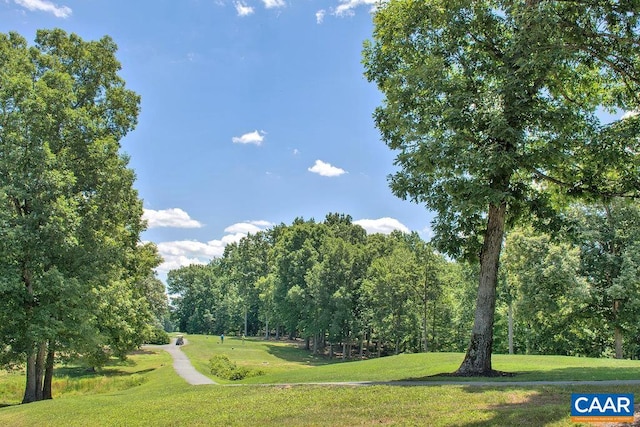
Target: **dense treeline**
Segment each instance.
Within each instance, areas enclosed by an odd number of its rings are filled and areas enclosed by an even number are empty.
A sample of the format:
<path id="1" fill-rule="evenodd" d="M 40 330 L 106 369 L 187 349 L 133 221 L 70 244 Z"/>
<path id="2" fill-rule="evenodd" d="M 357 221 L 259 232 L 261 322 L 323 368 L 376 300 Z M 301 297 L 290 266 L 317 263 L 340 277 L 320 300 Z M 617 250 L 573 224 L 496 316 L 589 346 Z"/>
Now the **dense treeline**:
<path id="1" fill-rule="evenodd" d="M 329 214 L 322 223 L 297 219 L 290 225 L 281 224 L 265 231 L 250 235 L 227 247 L 224 255 L 205 266 L 194 265 L 170 271 L 167 288 L 172 295 L 175 320 L 180 330 L 190 333 L 262 335 L 266 338 L 302 338 L 313 352 L 341 353 L 344 358 L 421 351 L 465 351 L 473 321 L 478 264 L 449 261 L 414 233 L 368 234 L 347 215 Z M 632 202 L 618 200 L 604 205 L 576 206 L 562 218 L 562 232 L 547 235 L 526 227 L 511 229 L 504 244 L 503 273 L 500 278 L 494 344 L 495 352 L 631 357 L 640 357 L 639 333 L 640 257 L 638 238 L 640 234 L 640 208 Z"/>
<path id="2" fill-rule="evenodd" d="M 471 320 L 471 311 L 461 293 L 473 294 L 473 284 L 461 265 L 447 261 L 417 235 L 394 232 L 387 236 L 379 234 L 367 235 L 363 227 L 353 224 L 349 215 L 329 214 L 322 223 L 297 219 L 290 225 L 277 225 L 268 230 L 249 235 L 237 243 L 227 246 L 224 255 L 205 266 L 193 265 L 171 271 L 168 276 L 168 292 L 174 296 L 173 305 L 176 324 L 181 331 L 191 333 L 263 335 L 267 338 L 303 338 L 313 352 L 339 352 L 344 356 L 354 356 L 371 351 L 382 354 L 425 350 L 463 350 Z M 459 325 L 458 330 L 451 332 L 451 324 Z"/>

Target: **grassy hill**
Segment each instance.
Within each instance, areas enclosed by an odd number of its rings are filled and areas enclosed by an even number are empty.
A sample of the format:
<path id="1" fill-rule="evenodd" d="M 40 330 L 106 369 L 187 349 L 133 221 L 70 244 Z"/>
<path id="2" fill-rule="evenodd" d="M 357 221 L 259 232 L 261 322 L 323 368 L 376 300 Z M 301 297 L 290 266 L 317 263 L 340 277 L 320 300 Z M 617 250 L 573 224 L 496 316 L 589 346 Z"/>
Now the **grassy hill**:
<path id="1" fill-rule="evenodd" d="M 569 405 L 572 392 L 640 392 L 640 386 L 512 386 L 435 385 L 424 387 L 405 387 L 381 385 L 363 387 L 345 386 L 290 385 L 296 383 L 375 380 L 384 381 L 415 379 L 437 380 L 429 375 L 455 370 L 463 354 L 441 353 L 403 355 L 355 362 L 332 361 L 315 357 L 289 343 L 227 338 L 221 345 L 216 337 L 188 336 L 189 344 L 184 349 L 196 366 L 205 374 L 209 358 L 214 354 L 225 354 L 238 365 L 261 368 L 267 374 L 233 383 L 243 386 L 190 386 L 174 373 L 170 356 L 161 351 L 133 355 L 129 363 L 110 366 L 99 374 L 88 374 L 73 368 L 60 369 L 56 372 L 54 400 L 16 406 L 24 377 L 20 373 L 0 374 L 0 407 L 0 425 L 20 426 L 155 425 L 252 425 L 305 426 L 336 424 L 359 425 L 402 425 L 459 426 L 530 425 L 576 426 L 569 420 Z M 640 379 L 640 362 L 549 356 L 518 356 L 496 355 L 493 362 L 496 369 L 519 373 L 507 381 L 621 379 Z"/>

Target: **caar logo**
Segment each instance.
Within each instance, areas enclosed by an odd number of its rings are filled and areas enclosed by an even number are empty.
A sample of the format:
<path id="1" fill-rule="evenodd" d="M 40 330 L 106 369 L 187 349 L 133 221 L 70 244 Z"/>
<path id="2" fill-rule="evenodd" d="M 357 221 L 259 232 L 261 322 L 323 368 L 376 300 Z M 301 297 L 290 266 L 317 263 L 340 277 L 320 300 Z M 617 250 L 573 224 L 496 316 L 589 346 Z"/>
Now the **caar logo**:
<path id="1" fill-rule="evenodd" d="M 573 393 L 571 403 L 571 419 L 575 422 L 634 422 L 634 398 L 633 394 L 585 394 Z"/>

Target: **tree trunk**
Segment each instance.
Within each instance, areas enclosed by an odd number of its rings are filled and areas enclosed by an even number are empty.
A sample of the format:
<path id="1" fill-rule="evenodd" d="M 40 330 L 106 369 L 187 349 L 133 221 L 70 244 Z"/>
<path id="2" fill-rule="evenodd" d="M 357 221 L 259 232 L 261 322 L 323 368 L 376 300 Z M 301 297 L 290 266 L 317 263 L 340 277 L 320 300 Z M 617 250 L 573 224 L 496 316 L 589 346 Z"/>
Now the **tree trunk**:
<path id="1" fill-rule="evenodd" d="M 39 346 L 36 361 L 35 368 L 36 390 L 36 400 L 43 400 L 43 382 L 45 367 L 45 358 L 47 354 L 47 347 L 46 343 L 41 343 Z"/>
<path id="2" fill-rule="evenodd" d="M 508 307 L 508 350 L 509 354 L 514 354 L 514 342 L 513 319 L 513 310 L 512 303 L 510 300 Z"/>
<path id="3" fill-rule="evenodd" d="M 35 353 L 27 356 L 26 371 L 26 379 L 25 390 L 22 402 L 23 404 L 33 402 L 37 400 L 37 394 L 36 390 L 37 386 L 36 377 L 36 362 L 37 356 Z"/>
<path id="4" fill-rule="evenodd" d="M 37 374 L 36 369 L 37 353 L 35 344 L 29 349 L 26 360 L 26 375 L 25 388 L 22 403 L 28 403 L 36 401 L 38 396 L 37 387 Z M 31 274 L 27 266 L 26 261 L 23 261 L 22 268 L 22 281 L 30 298 L 32 299 L 34 294 L 31 279 Z M 28 301 L 26 309 L 28 317 L 31 317 L 33 306 L 32 301 Z"/>
<path id="5" fill-rule="evenodd" d="M 248 317 L 247 308 L 245 305 L 244 310 L 244 336 L 246 337 L 248 334 Z"/>
<path id="6" fill-rule="evenodd" d="M 623 336 L 622 331 L 620 327 L 616 325 L 614 328 L 614 337 L 615 359 L 623 359 Z M 613 313 L 617 321 L 620 307 L 620 300 L 614 300 L 613 307 Z"/>
<path id="7" fill-rule="evenodd" d="M 490 205 L 483 245 L 480 257 L 480 275 L 474 322 L 471 339 L 466 355 L 456 374 L 462 376 L 490 376 L 495 374 L 492 368 L 491 360 L 497 284 L 499 261 L 504 232 L 506 208 L 506 201 L 498 205 Z"/>
<path id="8" fill-rule="evenodd" d="M 43 389 L 43 399 L 52 399 L 52 381 L 54 365 L 55 357 L 55 350 L 51 342 L 47 354 L 46 363 L 44 380 Z"/>
<path id="9" fill-rule="evenodd" d="M 431 339 L 432 343 L 432 350 L 433 352 L 437 351 L 436 344 L 436 327 L 437 305 L 437 299 L 434 298 L 433 305 L 432 329 L 432 335 Z"/>
<path id="10" fill-rule="evenodd" d="M 616 326 L 614 331 L 615 337 L 615 358 L 618 359 L 622 359 L 623 357 L 623 337 L 622 332 L 620 328 Z"/>
<path id="11" fill-rule="evenodd" d="M 427 322 L 428 312 L 428 301 L 425 299 L 423 307 L 423 340 L 423 350 L 425 353 L 428 352 L 428 326 Z"/>

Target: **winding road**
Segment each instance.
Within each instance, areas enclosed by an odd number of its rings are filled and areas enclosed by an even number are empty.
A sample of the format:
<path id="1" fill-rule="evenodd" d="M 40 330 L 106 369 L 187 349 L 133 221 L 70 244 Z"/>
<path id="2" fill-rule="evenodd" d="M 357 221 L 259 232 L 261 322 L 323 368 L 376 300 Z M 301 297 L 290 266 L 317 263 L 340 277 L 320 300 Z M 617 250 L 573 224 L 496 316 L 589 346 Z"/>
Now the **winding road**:
<path id="1" fill-rule="evenodd" d="M 173 366 L 177 374 L 187 381 L 190 385 L 201 385 L 218 384 L 195 369 L 186 355 L 182 350 L 180 346 L 175 345 L 176 338 L 173 338 L 170 344 L 165 345 L 149 346 L 151 348 L 161 349 L 167 351 L 172 357 L 174 361 Z M 187 344 L 186 338 L 183 343 Z"/>

